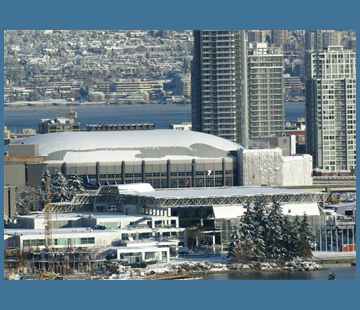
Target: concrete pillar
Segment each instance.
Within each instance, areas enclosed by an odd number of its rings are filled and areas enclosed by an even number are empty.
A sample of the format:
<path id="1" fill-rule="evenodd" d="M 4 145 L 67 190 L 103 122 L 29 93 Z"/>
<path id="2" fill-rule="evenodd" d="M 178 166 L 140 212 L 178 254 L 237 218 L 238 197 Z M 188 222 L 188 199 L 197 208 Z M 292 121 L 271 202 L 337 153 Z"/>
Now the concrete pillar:
<path id="1" fill-rule="evenodd" d="M 185 229 L 183 233 L 184 243 L 184 247 L 185 247 L 189 246 L 187 244 L 187 230 Z"/>
<path id="2" fill-rule="evenodd" d="M 66 162 L 63 162 L 61 168 L 61 172 L 66 178 L 67 174 L 67 167 Z"/>
<path id="3" fill-rule="evenodd" d="M 196 163 L 195 159 L 192 159 L 192 176 L 191 185 L 192 187 L 196 187 Z"/>
<path id="4" fill-rule="evenodd" d="M 333 250 L 333 229 L 331 229 L 331 253 Z"/>
<path id="5" fill-rule="evenodd" d="M 223 186 L 227 185 L 225 183 L 225 160 L 226 159 L 222 158 L 222 184 Z"/>
<path id="6" fill-rule="evenodd" d="M 336 236 L 335 234 L 336 244 L 336 250 L 338 253 L 339 247 L 338 232 L 336 229 L 335 232 Z"/>
<path id="7" fill-rule="evenodd" d="M 96 177 L 96 181 L 98 185 L 100 182 L 100 162 L 96 162 L 95 167 Z"/>
<path id="8" fill-rule="evenodd" d="M 125 172 L 125 161 L 122 161 L 121 166 L 121 167 L 122 183 L 124 184 L 126 183 Z"/>
<path id="9" fill-rule="evenodd" d="M 170 261 L 170 251 L 169 247 L 166 251 L 166 262 L 169 263 Z"/>
<path id="10" fill-rule="evenodd" d="M 171 188 L 171 164 L 170 160 L 167 160 L 167 178 L 168 188 Z"/>
<path id="11" fill-rule="evenodd" d="M 145 180 L 145 160 L 142 160 L 141 169 L 142 177 L 142 181 L 144 184 Z"/>

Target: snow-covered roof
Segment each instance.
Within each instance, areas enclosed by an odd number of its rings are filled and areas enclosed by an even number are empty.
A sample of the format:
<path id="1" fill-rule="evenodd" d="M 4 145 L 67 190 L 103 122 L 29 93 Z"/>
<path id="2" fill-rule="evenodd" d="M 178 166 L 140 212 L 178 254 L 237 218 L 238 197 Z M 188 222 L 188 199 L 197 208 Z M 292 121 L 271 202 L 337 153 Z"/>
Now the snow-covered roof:
<path id="1" fill-rule="evenodd" d="M 55 162 L 59 161 L 74 162 L 94 162 L 98 161 L 102 162 L 133 161 L 140 161 L 144 159 L 155 160 L 201 158 L 220 158 L 229 156 L 229 152 L 235 150 L 242 148 L 239 144 L 208 134 L 191 131 L 165 130 L 134 131 L 68 132 L 51 133 L 33 136 L 28 138 L 18 140 L 12 144 L 39 144 L 39 156 L 45 156 L 47 162 Z"/>
<path id="2" fill-rule="evenodd" d="M 289 215 L 292 216 L 303 216 L 305 212 L 307 216 L 315 216 L 320 215 L 319 207 L 318 207 L 317 203 L 300 203 L 298 204 L 286 204 L 282 205 L 283 210 L 283 214 L 286 215 L 290 211 Z"/>
<path id="3" fill-rule="evenodd" d="M 245 211 L 245 210 L 242 205 L 237 205 L 235 206 L 213 206 L 213 210 L 215 218 L 218 219 L 227 219 L 236 218 L 243 215 Z"/>
<path id="4" fill-rule="evenodd" d="M 266 187 L 231 187 L 227 188 L 212 188 L 190 189 L 161 190 L 152 192 L 143 192 L 136 194 L 140 196 L 159 198 L 202 198 L 217 197 L 236 196 L 259 195 L 300 194 L 322 194 L 321 192 L 307 191 L 295 189 L 289 189 Z"/>
<path id="5" fill-rule="evenodd" d="M 320 212 L 317 203 L 295 203 L 291 204 L 287 204 L 281 205 L 282 209 L 284 215 L 288 214 L 291 216 L 303 216 L 305 212 L 307 216 L 316 216 L 320 215 Z M 213 206 L 214 215 L 216 219 L 227 219 L 236 218 L 244 215 L 245 210 L 243 206 L 239 205 L 232 206 Z"/>
<path id="6" fill-rule="evenodd" d="M 150 183 L 132 183 L 130 184 L 109 185 L 100 186 L 102 187 L 99 190 L 99 194 L 106 193 L 110 190 L 111 191 L 116 191 L 117 193 L 124 194 L 130 194 L 144 192 L 149 192 L 154 191 L 154 189 L 151 185 Z"/>

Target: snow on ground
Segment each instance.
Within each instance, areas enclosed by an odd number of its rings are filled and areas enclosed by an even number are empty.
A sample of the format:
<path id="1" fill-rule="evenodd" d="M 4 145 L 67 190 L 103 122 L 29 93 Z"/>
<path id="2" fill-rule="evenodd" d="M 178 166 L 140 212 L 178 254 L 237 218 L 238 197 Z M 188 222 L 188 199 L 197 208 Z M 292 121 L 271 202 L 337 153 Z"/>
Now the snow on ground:
<path id="1" fill-rule="evenodd" d="M 119 276 L 114 274 L 109 278 L 112 280 L 122 280 L 147 276 L 152 275 L 157 275 L 169 273 L 198 272 L 226 272 L 230 270 L 244 270 L 253 268 L 253 264 L 246 265 L 242 264 L 233 265 L 228 268 L 227 263 L 227 252 L 223 251 L 224 252 L 219 252 L 215 255 L 204 253 L 199 253 L 199 255 L 189 255 L 171 259 L 170 263 L 163 262 L 159 262 L 155 264 L 149 265 L 140 274 L 136 274 L 135 269 L 133 274 L 127 274 Z M 287 263 L 285 267 L 280 267 L 276 264 L 267 262 L 261 263 L 261 270 L 265 271 L 288 270 L 316 270 L 323 269 L 323 266 L 317 264 L 311 261 L 307 262 L 299 260 L 295 260 Z M 329 259 L 341 259 L 356 258 L 356 252 L 313 252 L 314 258 Z"/>

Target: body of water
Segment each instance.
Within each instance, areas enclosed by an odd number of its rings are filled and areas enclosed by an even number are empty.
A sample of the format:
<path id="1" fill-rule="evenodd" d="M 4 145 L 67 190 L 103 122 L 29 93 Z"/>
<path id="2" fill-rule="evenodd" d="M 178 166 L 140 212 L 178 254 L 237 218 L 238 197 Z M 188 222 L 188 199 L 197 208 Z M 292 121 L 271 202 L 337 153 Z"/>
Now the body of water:
<path id="1" fill-rule="evenodd" d="M 147 105 L 92 105 L 74 106 L 73 110 L 77 112 L 78 116 L 76 121 L 80 122 L 83 129 L 87 128 L 85 124 L 110 123 L 156 123 L 156 129 L 168 129 L 170 124 L 176 124 L 187 121 L 191 123 L 191 105 L 175 104 L 149 104 Z M 26 128 L 38 128 L 39 119 L 53 118 L 67 116 L 48 111 L 54 109 L 68 111 L 68 107 L 50 106 L 32 107 L 26 106 L 24 107 L 4 107 L 4 123 L 10 130 L 19 132 Z M 285 104 L 285 120 L 293 122 L 300 117 L 305 117 L 305 106 L 303 102 L 289 102 Z"/>
<path id="2" fill-rule="evenodd" d="M 230 272 L 218 274 L 210 274 L 203 276 L 203 280 L 328 280 L 328 276 L 330 273 L 334 273 L 336 277 L 336 280 L 356 280 L 356 267 L 349 264 L 331 264 L 323 266 L 327 268 L 326 270 L 310 271 L 291 271 L 271 272 L 267 272 L 253 271 L 244 273 L 236 272 Z"/>

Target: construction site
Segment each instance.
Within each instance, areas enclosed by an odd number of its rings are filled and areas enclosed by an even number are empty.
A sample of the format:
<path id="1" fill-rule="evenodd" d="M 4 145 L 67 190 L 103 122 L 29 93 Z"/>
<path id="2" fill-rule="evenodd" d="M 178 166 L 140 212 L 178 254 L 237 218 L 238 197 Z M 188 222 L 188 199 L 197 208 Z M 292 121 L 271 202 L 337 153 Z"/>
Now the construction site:
<path id="1" fill-rule="evenodd" d="M 113 265 L 106 262 L 106 259 L 101 257 L 97 251 L 87 249 L 75 248 L 77 249 L 65 248 L 64 249 L 20 251 L 19 249 L 9 249 L 4 251 L 4 275 L 9 274 L 20 274 L 31 279 L 40 279 L 41 275 L 43 275 L 43 279 L 55 279 L 55 274 L 57 277 L 72 278 L 76 275 L 77 279 L 81 275 L 84 277 L 88 277 L 92 275 L 112 273 L 116 270 L 116 264 Z"/>

